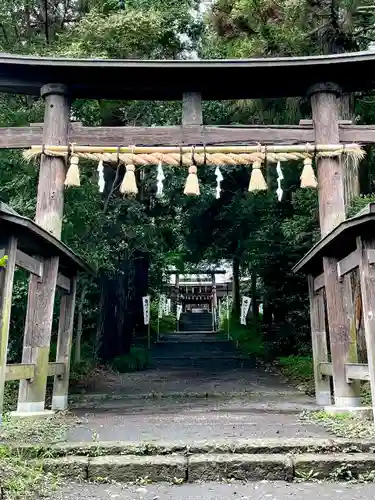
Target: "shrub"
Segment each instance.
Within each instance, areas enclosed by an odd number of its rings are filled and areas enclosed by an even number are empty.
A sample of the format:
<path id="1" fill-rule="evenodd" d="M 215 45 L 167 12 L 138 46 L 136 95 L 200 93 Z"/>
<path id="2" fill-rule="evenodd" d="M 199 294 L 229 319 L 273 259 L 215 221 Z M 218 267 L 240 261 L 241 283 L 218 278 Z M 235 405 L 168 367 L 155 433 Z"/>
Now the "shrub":
<path id="1" fill-rule="evenodd" d="M 146 368 L 149 364 L 150 360 L 150 356 L 148 350 L 144 348 L 138 347 L 133 346 L 128 354 L 116 357 L 112 362 L 112 369 L 120 373 L 124 373 L 142 370 Z"/>
<path id="2" fill-rule="evenodd" d="M 250 356 L 254 356 L 259 358 L 263 358 L 265 354 L 265 350 L 260 325 L 260 321 L 257 321 L 254 317 L 249 319 L 246 326 L 240 324 L 238 320 L 232 317 L 230 324 L 230 335 L 233 340 L 237 342 L 240 350 L 245 354 Z M 228 320 L 225 318 L 222 323 L 222 332 L 226 334 L 228 327 Z"/>

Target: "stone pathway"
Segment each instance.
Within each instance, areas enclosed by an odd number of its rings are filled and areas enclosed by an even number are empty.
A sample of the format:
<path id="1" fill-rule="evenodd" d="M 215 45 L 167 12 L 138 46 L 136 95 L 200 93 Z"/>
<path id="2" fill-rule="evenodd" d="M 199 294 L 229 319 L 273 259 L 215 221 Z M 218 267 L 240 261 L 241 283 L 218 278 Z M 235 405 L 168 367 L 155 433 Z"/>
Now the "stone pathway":
<path id="1" fill-rule="evenodd" d="M 143 486 L 76 484 L 68 486 L 59 495 L 52 497 L 56 500 L 105 500 L 115 499 L 120 500 L 227 500 L 231 499 L 244 500 L 302 500 L 314 500 L 318 499 L 325 500 L 373 500 L 375 496 L 375 484 L 370 484 L 294 483 L 276 482 L 278 483 L 257 482 L 248 484 L 236 483 L 227 484 L 221 483 L 185 484 L 178 486 L 160 484 Z"/>
<path id="2" fill-rule="evenodd" d="M 278 377 L 259 368 L 214 371 L 200 370 L 191 367 L 183 369 L 159 369 L 124 375 L 110 375 L 108 379 L 100 381 L 96 388 L 99 393 L 82 395 L 75 402 L 82 407 L 72 410 L 83 422 L 71 431 L 68 437 L 70 441 L 126 441 L 135 442 L 148 441 L 200 441 L 214 439 L 237 438 L 302 437 L 327 437 L 328 433 L 316 426 L 300 421 L 298 415 L 303 409 L 314 409 L 315 405 L 312 399 L 286 384 Z M 118 399 L 102 399 L 110 396 Z"/>

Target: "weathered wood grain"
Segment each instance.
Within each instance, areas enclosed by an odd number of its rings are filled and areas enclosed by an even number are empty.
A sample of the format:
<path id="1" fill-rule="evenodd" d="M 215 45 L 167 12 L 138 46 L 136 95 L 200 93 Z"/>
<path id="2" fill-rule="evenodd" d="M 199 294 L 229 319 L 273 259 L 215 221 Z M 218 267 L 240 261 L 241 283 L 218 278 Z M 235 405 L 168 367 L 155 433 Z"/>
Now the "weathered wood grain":
<path id="1" fill-rule="evenodd" d="M 32 275 L 30 279 L 28 301 L 26 318 L 22 362 L 35 364 L 35 376 L 31 382 L 21 381 L 19 390 L 18 411 L 23 412 L 43 411 L 45 407 L 45 396 L 48 372 L 49 355 L 52 326 L 54 302 L 56 290 L 59 265 L 59 257 L 52 256 L 43 260 L 43 275 L 42 279 Z M 60 240 L 61 235 L 64 198 L 65 163 L 62 158 L 43 156 L 40 165 L 36 215 L 36 223 Z M 65 146 L 68 142 L 69 115 L 70 109 L 66 86 L 56 84 L 52 84 L 42 87 L 41 94 L 45 101 L 45 107 L 43 139 L 44 144 L 51 142 Z"/>
<path id="2" fill-rule="evenodd" d="M 214 126 L 204 125 L 141 127 L 134 126 L 116 127 L 84 127 L 73 122 L 69 127 L 68 142 L 82 146 L 86 145 L 95 146 L 113 146 L 135 144 L 139 146 L 155 146 L 162 145 L 169 146 L 178 145 L 182 143 L 186 145 L 255 144 L 293 144 L 314 142 L 314 133 L 312 125 L 266 126 L 255 125 L 239 126 Z M 43 126 L 35 125 L 31 127 L 8 127 L 0 128 L 0 149 L 25 149 L 43 143 Z M 349 125 L 341 124 L 339 128 L 340 143 L 350 143 L 375 144 L 375 125 Z"/>
<path id="3" fill-rule="evenodd" d="M 343 277 L 346 274 L 350 272 L 359 266 L 360 254 L 358 251 L 359 250 L 355 250 L 338 262 L 338 273 L 339 277 Z"/>
<path id="4" fill-rule="evenodd" d="M 17 245 L 17 239 L 13 236 L 3 242 L 6 256 L 7 255 L 8 259 L 5 267 L 0 268 L 0 423 L 1 425 L 4 397 L 4 388 L 6 377 L 6 368 L 11 312 L 12 300 L 13 284 L 15 268 Z"/>
<path id="5" fill-rule="evenodd" d="M 52 409 L 59 410 L 66 410 L 68 407 L 68 398 L 69 380 L 71 353 L 72 348 L 73 334 L 74 314 L 76 298 L 76 279 L 72 279 L 71 290 L 70 294 L 61 296 L 60 314 L 57 345 L 56 364 L 62 364 L 65 368 L 64 373 L 55 375 L 53 391 L 52 405 Z"/>
<path id="6" fill-rule="evenodd" d="M 24 341 L 22 359 L 22 363 L 35 364 L 35 376 L 31 382 L 21 381 L 19 390 L 18 407 L 18 411 L 25 412 L 43 411 L 45 402 L 45 394 L 48 372 L 48 366 L 55 294 L 56 290 L 59 260 L 57 256 L 43 259 L 43 276 L 41 280 L 33 276 L 30 277 L 28 301 L 25 325 Z"/>
<path id="7" fill-rule="evenodd" d="M 43 274 L 43 263 L 39 260 L 33 257 L 28 255 L 20 250 L 17 250 L 16 257 L 16 266 L 21 267 L 21 268 L 38 277 L 41 278 Z"/>
<path id="8" fill-rule="evenodd" d="M 345 363 L 350 362 L 351 350 L 350 333 L 343 300 L 343 291 L 339 278 L 337 266 L 338 262 L 336 258 L 323 256 L 323 264 L 326 300 L 333 373 L 334 397 L 336 406 L 348 407 L 361 405 L 357 385 L 347 383 L 345 371 Z M 342 165 L 338 158 L 321 158 L 317 161 L 318 175 L 318 187 L 320 227 L 322 238 L 330 232 L 345 219 L 344 179 Z M 340 140 L 339 133 L 339 102 L 337 98 L 338 89 L 333 86 L 321 84 L 312 89 L 311 101 L 312 113 L 315 135 L 315 142 L 327 144 Z"/>
<path id="9" fill-rule="evenodd" d="M 321 363 L 328 363 L 328 350 L 326 328 L 323 290 L 316 292 L 314 290 L 314 280 L 311 274 L 308 278 L 309 288 L 310 312 L 313 361 L 314 368 L 315 390 L 316 401 L 318 405 L 326 406 L 332 403 L 331 398 L 330 381 L 322 372 L 320 368 Z"/>
<path id="10" fill-rule="evenodd" d="M 71 279 L 59 273 L 57 277 L 57 287 L 59 288 L 63 291 L 67 293 L 70 293 L 71 289 Z"/>
<path id="11" fill-rule="evenodd" d="M 368 255 L 368 250 L 375 249 L 375 239 L 366 240 L 359 236 L 357 239 L 357 247 L 361 255 L 359 268 L 360 272 L 360 280 L 362 299 L 363 314 L 368 364 L 368 371 L 371 389 L 373 413 L 375 419 L 375 269 L 374 265 L 369 262 Z"/>
<path id="12" fill-rule="evenodd" d="M 6 366 L 5 379 L 6 381 L 29 380 L 34 377 L 35 370 L 35 366 L 32 364 L 12 364 Z"/>

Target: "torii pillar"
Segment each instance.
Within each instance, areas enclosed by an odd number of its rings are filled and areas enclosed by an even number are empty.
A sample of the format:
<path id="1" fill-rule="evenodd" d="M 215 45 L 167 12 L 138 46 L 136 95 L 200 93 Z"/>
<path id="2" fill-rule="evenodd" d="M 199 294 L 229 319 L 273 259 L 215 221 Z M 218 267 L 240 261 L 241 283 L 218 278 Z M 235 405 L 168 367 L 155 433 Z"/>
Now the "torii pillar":
<path id="1" fill-rule="evenodd" d="M 344 409 L 360 406 L 359 383 L 350 383 L 346 380 L 345 363 L 356 362 L 351 341 L 348 320 L 346 316 L 343 290 L 338 276 L 337 259 L 330 257 L 323 257 L 323 263 L 325 290 L 333 373 L 334 397 L 335 406 Z M 318 178 L 319 213 L 321 236 L 326 236 L 331 230 L 345 219 L 344 171 L 340 158 L 319 158 L 317 162 Z M 342 91 L 335 83 L 321 83 L 312 86 L 309 90 L 316 144 L 340 144 L 339 129 L 339 97 Z M 318 360 L 320 350 L 326 350 L 324 346 L 326 342 L 324 320 L 314 324 L 314 310 L 316 297 L 310 285 L 310 295 L 314 358 Z M 316 373 L 317 402 L 322 405 L 330 405 L 331 401 L 329 385 L 329 381 L 317 380 Z M 320 316 L 324 315 L 324 309 L 316 303 Z M 314 335 L 320 336 L 318 344 Z"/>
<path id="2" fill-rule="evenodd" d="M 54 303 L 57 280 L 59 261 L 58 257 L 44 259 L 44 273 L 41 280 L 33 275 L 30 279 L 22 359 L 22 363 L 30 363 L 35 364 L 35 377 L 31 380 L 24 380 L 20 382 L 18 405 L 16 414 L 23 415 L 43 413 L 45 409 L 45 399 Z M 65 159 L 61 158 L 42 155 L 40 168 L 35 222 L 58 238 L 61 239 L 64 199 L 64 183 L 66 174 Z M 70 105 L 67 87 L 61 84 L 51 84 L 41 87 L 41 95 L 45 102 L 45 109 L 43 135 L 43 144 L 50 145 L 67 145 L 70 114 Z M 62 346 L 61 338 L 58 339 L 58 347 L 70 352 L 70 346 Z M 66 403 L 54 405 L 60 409 L 66 408 Z M 62 328 L 61 335 L 59 330 L 59 337 L 66 334 L 66 328 Z M 74 326 L 70 324 L 69 330 Z M 64 353 L 58 353 L 58 357 Z"/>

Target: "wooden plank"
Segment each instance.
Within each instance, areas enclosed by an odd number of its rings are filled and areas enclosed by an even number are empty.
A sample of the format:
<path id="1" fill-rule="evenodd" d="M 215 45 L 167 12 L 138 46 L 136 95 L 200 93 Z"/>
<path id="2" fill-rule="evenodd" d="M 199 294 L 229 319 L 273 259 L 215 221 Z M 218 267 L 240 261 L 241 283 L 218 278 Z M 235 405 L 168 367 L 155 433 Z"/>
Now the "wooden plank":
<path id="1" fill-rule="evenodd" d="M 359 266 L 360 254 L 357 249 L 356 249 L 347 256 L 338 262 L 337 266 L 338 270 L 338 274 L 340 278 L 341 277 L 350 272 Z"/>
<path id="2" fill-rule="evenodd" d="M 328 362 L 320 362 L 319 365 L 320 374 L 326 376 L 333 376 L 333 372 L 332 363 Z"/>
<path id="3" fill-rule="evenodd" d="M 340 141 L 344 142 L 348 142 L 348 139 L 356 143 L 369 144 L 373 144 L 375 141 L 375 125 L 342 125 L 340 128 Z"/>
<path id="4" fill-rule="evenodd" d="M 4 400 L 4 390 L 6 378 L 6 372 L 7 356 L 9 336 L 12 302 L 13 285 L 17 246 L 17 242 L 16 237 L 12 236 L 4 242 L 5 253 L 8 257 L 5 267 L 0 268 L 0 424 L 1 424 Z"/>
<path id="5" fill-rule="evenodd" d="M 325 316 L 324 299 L 323 290 L 319 291 L 318 293 L 314 292 L 314 280 L 311 274 L 308 278 L 309 289 L 310 311 L 311 333 L 314 370 L 316 404 L 323 406 L 331 405 L 331 399 L 330 380 L 321 375 L 325 375 L 321 370 L 321 364 L 328 363 L 328 351 Z"/>
<path id="6" fill-rule="evenodd" d="M 310 128 L 313 127 L 313 120 L 309 119 L 301 119 L 299 122 L 299 126 L 304 127 Z M 344 119 L 340 119 L 339 118 L 338 123 L 339 126 L 344 125 L 350 125 L 352 124 L 352 120 Z"/>
<path id="7" fill-rule="evenodd" d="M 324 272 L 314 279 L 313 287 L 315 293 L 316 292 L 317 292 L 323 288 L 324 288 L 325 285 L 324 280 Z"/>
<path id="8" fill-rule="evenodd" d="M 184 92 L 182 99 L 182 106 L 183 126 L 190 126 L 192 125 L 199 126 L 203 124 L 202 105 L 202 97 L 200 93 L 196 92 Z"/>
<path id="9" fill-rule="evenodd" d="M 64 375 L 65 371 L 65 364 L 62 362 L 50 362 L 48 365 L 48 376 L 60 376 Z"/>
<path id="10" fill-rule="evenodd" d="M 35 369 L 35 364 L 12 364 L 6 366 L 5 375 L 5 381 L 30 380 L 34 377 Z"/>
<path id="11" fill-rule="evenodd" d="M 369 373 L 369 369 L 367 364 L 352 363 L 348 363 L 345 365 L 347 381 L 349 382 L 354 381 L 366 381 L 370 380 Z"/>
<path id="12" fill-rule="evenodd" d="M 58 273 L 57 280 L 57 287 L 66 292 L 66 293 L 70 293 L 71 287 L 71 280 L 65 276 L 60 273 Z"/>
<path id="13" fill-rule="evenodd" d="M 375 249 L 367 249 L 367 259 L 369 264 L 374 264 L 375 262 Z"/>
<path id="14" fill-rule="evenodd" d="M 43 263 L 37 259 L 28 255 L 20 250 L 17 250 L 16 257 L 16 266 L 20 267 L 25 270 L 38 277 L 41 278 L 43 274 Z"/>
<path id="15" fill-rule="evenodd" d="M 150 127 L 79 127 L 69 128 L 69 142 L 82 146 L 86 145 L 97 146 L 113 146 L 135 144 L 142 146 L 155 146 L 160 145 L 171 146 L 180 144 L 183 137 L 184 144 L 203 144 L 203 138 L 206 145 L 219 144 L 245 144 L 250 145 L 259 143 L 266 144 L 292 144 L 314 142 L 314 132 L 311 126 L 252 126 L 190 126 L 184 127 L 172 126 Z M 0 149 L 23 149 L 43 143 L 42 132 L 42 127 L 9 127 L 0 129 Z M 375 144 L 375 125 L 347 125 L 341 124 L 339 128 L 339 140 L 343 143 L 352 143 Z"/>
<path id="16" fill-rule="evenodd" d="M 375 418 L 375 270 L 374 266 L 369 263 L 368 258 L 368 250 L 375 249 L 375 239 L 365 240 L 357 236 L 357 247 L 361 253 L 359 270 L 362 299 L 363 314 L 368 364 L 368 370 L 371 389 L 373 413 Z"/>
<path id="17" fill-rule="evenodd" d="M 71 353 L 73 338 L 74 315 L 76 299 L 76 279 L 72 279 L 72 289 L 70 294 L 66 295 L 61 298 L 59 324 L 57 345 L 56 362 L 64 367 L 63 377 L 56 373 L 54 381 L 52 403 L 52 409 L 57 410 L 66 410 L 68 407 L 68 400 L 69 380 Z"/>
<path id="18" fill-rule="evenodd" d="M 314 141 L 313 129 L 301 129 L 297 126 L 284 127 L 280 126 L 243 126 L 234 126 L 230 127 L 189 125 L 184 127 L 173 126 L 153 127 L 85 127 L 70 129 L 69 136 L 69 142 L 79 145 L 104 146 L 113 146 L 135 144 L 141 146 L 155 146 L 160 145 L 171 146 L 181 144 L 182 138 L 185 145 L 206 144 L 242 144 L 250 145 L 259 143 L 266 144 L 293 144 L 310 142 Z M 0 148 L 23 149 L 43 143 L 42 128 L 32 130 L 28 127 L 15 127 L 11 128 L 0 128 Z"/>

